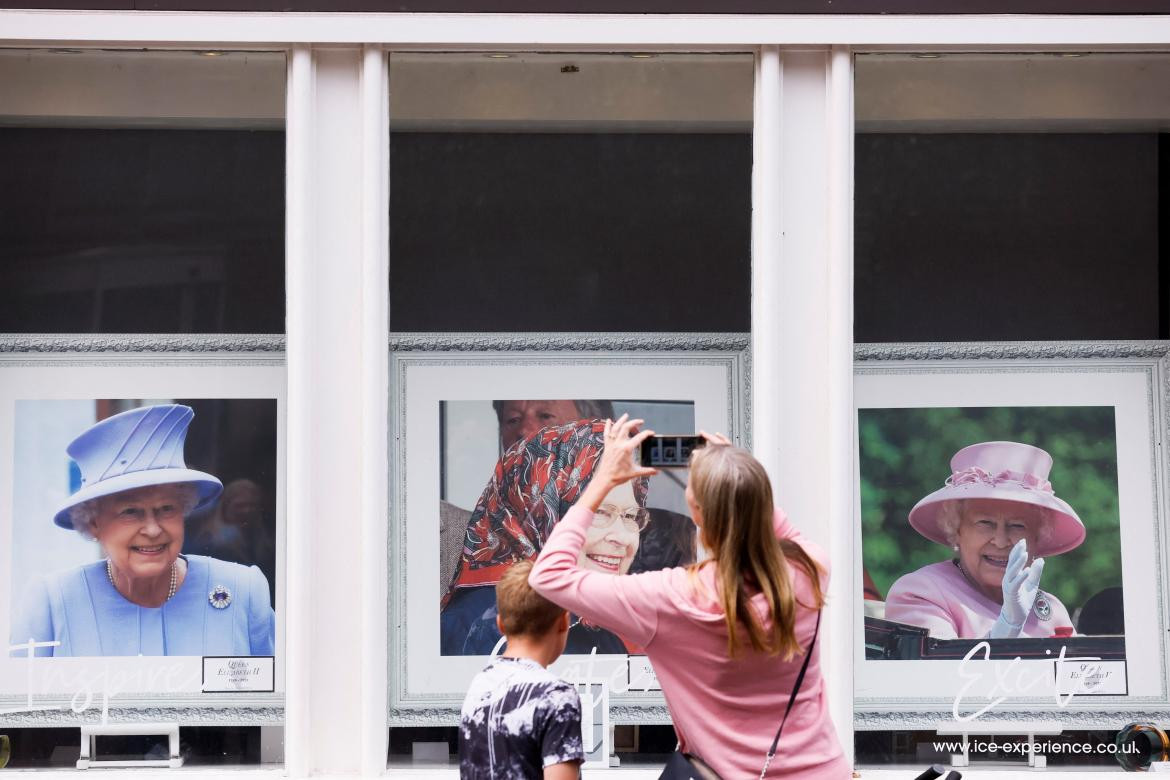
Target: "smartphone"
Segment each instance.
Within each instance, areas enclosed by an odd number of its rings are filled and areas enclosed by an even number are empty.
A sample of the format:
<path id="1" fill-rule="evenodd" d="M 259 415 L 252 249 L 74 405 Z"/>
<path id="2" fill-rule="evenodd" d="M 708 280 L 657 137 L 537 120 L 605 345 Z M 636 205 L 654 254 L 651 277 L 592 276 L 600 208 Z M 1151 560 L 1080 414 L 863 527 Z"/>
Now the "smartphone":
<path id="1" fill-rule="evenodd" d="M 640 452 L 640 465 L 658 468 L 684 468 L 688 466 L 692 451 L 707 444 L 702 436 L 691 434 L 668 434 L 651 436 L 642 442 Z"/>

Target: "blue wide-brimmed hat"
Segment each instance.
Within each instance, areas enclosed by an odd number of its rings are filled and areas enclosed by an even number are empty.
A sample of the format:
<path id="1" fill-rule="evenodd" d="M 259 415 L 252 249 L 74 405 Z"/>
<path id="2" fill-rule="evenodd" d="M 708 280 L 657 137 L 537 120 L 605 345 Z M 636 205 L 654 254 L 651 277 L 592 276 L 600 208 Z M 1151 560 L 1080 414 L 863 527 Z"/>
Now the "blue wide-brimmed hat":
<path id="1" fill-rule="evenodd" d="M 110 417 L 93 425 L 70 443 L 66 450 L 81 469 L 81 487 L 55 512 L 54 521 L 59 527 L 73 529 L 69 510 L 89 500 L 141 487 L 180 483 L 193 484 L 198 496 L 197 509 L 212 503 L 224 489 L 220 480 L 210 474 L 186 468 L 184 457 L 184 445 L 188 427 L 194 416 L 193 409 L 184 405 L 165 404 L 136 408 Z"/>

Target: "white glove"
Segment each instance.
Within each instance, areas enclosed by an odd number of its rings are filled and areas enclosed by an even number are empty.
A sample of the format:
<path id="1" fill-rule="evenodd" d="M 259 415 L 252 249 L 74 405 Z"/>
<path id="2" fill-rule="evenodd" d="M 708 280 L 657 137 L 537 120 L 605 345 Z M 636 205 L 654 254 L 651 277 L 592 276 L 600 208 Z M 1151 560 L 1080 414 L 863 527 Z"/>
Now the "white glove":
<path id="1" fill-rule="evenodd" d="M 1039 591 L 1039 582 L 1044 566 L 1044 559 L 1037 559 L 1029 566 L 1025 566 L 1028 555 L 1025 540 L 1021 539 L 1012 548 L 1002 583 L 1003 603 L 1000 613 L 989 635 L 990 638 L 1014 638 L 1018 636 L 1032 608 Z"/>

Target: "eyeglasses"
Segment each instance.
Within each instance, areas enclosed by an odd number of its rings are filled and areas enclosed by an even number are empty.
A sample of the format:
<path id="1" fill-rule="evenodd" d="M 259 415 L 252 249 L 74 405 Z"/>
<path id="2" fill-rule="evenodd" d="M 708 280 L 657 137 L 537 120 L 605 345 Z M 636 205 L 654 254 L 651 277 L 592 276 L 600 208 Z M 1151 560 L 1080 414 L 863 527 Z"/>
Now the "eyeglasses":
<path id="1" fill-rule="evenodd" d="M 639 533 L 645 529 L 650 521 L 650 515 L 647 509 L 641 508 L 628 509 L 623 511 L 614 505 L 602 504 L 594 514 L 592 522 L 593 527 L 602 529 L 611 527 L 619 517 L 622 521 L 626 529 L 634 533 Z"/>
<path id="2" fill-rule="evenodd" d="M 115 515 L 115 519 L 125 524 L 140 524 L 145 521 L 149 514 L 153 514 L 156 522 L 183 518 L 183 507 L 178 503 L 168 503 L 151 508 L 141 505 L 123 506 Z"/>

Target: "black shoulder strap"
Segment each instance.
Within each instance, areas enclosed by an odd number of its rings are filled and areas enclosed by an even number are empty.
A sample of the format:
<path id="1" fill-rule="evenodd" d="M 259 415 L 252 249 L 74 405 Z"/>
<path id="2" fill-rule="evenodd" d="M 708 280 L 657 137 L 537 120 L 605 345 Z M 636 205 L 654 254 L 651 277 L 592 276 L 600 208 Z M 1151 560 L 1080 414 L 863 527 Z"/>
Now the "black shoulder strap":
<path id="1" fill-rule="evenodd" d="M 790 696 L 782 721 L 769 750 L 761 777 L 765 774 L 776 752 L 783 727 L 803 682 L 817 637 L 819 633 L 819 627 L 821 619 L 821 610 L 818 610 L 814 634 L 807 651 Z"/>

